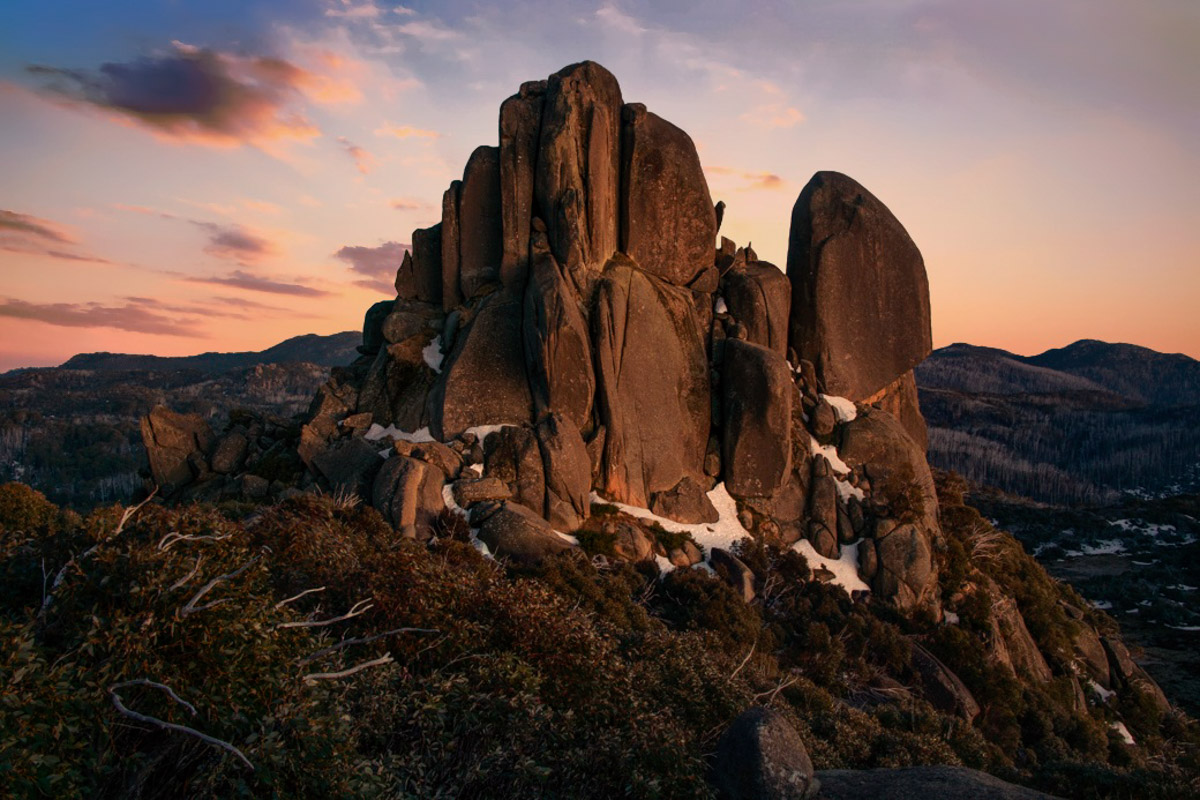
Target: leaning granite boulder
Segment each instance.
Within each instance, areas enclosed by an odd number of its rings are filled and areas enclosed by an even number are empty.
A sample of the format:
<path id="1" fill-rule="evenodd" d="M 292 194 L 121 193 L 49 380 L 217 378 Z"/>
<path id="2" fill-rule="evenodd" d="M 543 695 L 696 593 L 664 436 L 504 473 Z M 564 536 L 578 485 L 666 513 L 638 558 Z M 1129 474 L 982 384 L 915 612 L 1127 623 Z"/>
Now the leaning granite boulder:
<path id="1" fill-rule="evenodd" d="M 507 558 L 518 564 L 530 566 L 535 565 L 547 558 L 570 549 L 574 546 L 558 535 L 542 517 L 522 505 L 507 500 L 483 522 L 478 536 L 497 558 Z"/>
<path id="2" fill-rule="evenodd" d="M 726 486 L 730 493 L 739 497 L 769 497 L 782 486 L 791 471 L 792 444 L 791 435 L 793 386 L 790 371 L 784 357 L 774 350 L 744 340 L 729 340 L 725 343 L 722 373 L 722 463 Z"/>
<path id="3" fill-rule="evenodd" d="M 812 362 L 828 393 L 858 401 L 874 395 L 922 361 L 932 350 L 929 291 L 923 258 L 908 234 L 884 204 L 854 180 L 837 172 L 818 172 L 803 189 L 793 208 L 786 273 L 792 285 L 789 345 L 803 358 Z"/>

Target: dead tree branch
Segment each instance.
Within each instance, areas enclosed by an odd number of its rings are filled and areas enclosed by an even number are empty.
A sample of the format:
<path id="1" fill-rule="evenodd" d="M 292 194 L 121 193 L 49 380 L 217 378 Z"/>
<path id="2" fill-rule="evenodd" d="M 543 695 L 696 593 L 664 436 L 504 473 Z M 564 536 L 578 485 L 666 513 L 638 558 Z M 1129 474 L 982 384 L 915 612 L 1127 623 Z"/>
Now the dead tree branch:
<path id="1" fill-rule="evenodd" d="M 372 602 L 368 600 L 360 600 L 346 613 L 340 616 L 324 620 L 297 621 L 282 623 L 276 626 L 276 630 L 295 628 L 311 628 L 324 627 L 359 616 L 374 607 Z"/>
<path id="2" fill-rule="evenodd" d="M 187 575 L 178 580 L 169 587 L 168 592 L 172 592 L 187 584 L 197 574 L 204 559 L 202 555 L 197 557 L 195 566 L 193 568 Z"/>
<path id="3" fill-rule="evenodd" d="M 279 609 L 309 594 L 325 591 L 326 587 L 322 586 L 317 588 L 308 589 L 275 604 L 274 608 Z"/>
<path id="4" fill-rule="evenodd" d="M 353 667 L 338 672 L 326 673 L 314 673 L 303 676 L 302 680 L 308 685 L 312 685 L 319 680 L 332 680 L 348 677 L 371 667 L 389 664 L 395 662 L 389 653 L 385 653 L 382 657 L 361 663 Z"/>
<path id="5" fill-rule="evenodd" d="M 220 583 L 231 581 L 241 575 L 258 561 L 257 556 L 235 571 L 216 577 L 203 586 L 178 612 L 180 617 L 185 617 L 193 613 L 213 608 L 228 601 L 224 600 L 212 601 L 201 606 L 196 605 L 207 593 Z"/>
<path id="6" fill-rule="evenodd" d="M 164 729 L 184 733 L 200 739 L 206 743 L 224 750 L 236 756 L 251 770 L 255 769 L 253 765 L 241 750 L 229 742 L 210 736 L 190 727 L 169 722 L 133 711 L 124 705 L 118 691 L 130 686 L 143 685 L 158 689 L 164 692 L 173 700 L 186 708 L 193 717 L 198 713 L 194 706 L 180 698 L 171 688 L 163 684 L 145 679 L 135 679 L 116 684 L 108 689 L 114 704 L 119 713 L 137 721 Z"/>
<path id="7" fill-rule="evenodd" d="M 170 532 L 160 540 L 157 546 L 157 550 L 164 552 L 168 551 L 171 547 L 180 542 L 213 541 L 222 541 L 231 537 L 232 534 L 218 534 L 204 535 L 180 534 L 177 532 Z"/>

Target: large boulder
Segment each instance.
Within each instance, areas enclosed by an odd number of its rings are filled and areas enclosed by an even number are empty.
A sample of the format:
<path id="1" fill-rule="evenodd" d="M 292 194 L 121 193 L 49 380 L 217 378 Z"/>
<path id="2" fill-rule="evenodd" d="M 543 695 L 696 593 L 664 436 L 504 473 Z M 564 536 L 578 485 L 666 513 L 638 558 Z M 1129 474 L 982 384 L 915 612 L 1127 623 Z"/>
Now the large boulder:
<path id="1" fill-rule="evenodd" d="M 872 396 L 922 361 L 932 350 L 928 281 L 922 257 L 909 235 L 884 204 L 851 178 L 835 172 L 818 172 L 803 189 L 792 212 L 787 271 L 792 287 L 789 343 L 801 357 L 814 363 L 827 393 L 859 401 Z"/>
<path id="2" fill-rule="evenodd" d="M 714 787 L 722 800 L 803 800 L 816 794 L 822 784 L 815 778 L 812 762 L 798 733 L 781 713 L 766 707 L 755 707 L 744 712 L 733 721 L 718 743 L 711 774 Z"/>
<path id="3" fill-rule="evenodd" d="M 170 495 L 193 479 L 194 473 L 189 464 L 189 457 L 195 453 L 204 456 L 213 446 L 213 434 L 209 425 L 199 414 L 179 414 L 159 405 L 154 407 L 148 415 L 142 418 L 140 423 L 143 440 L 149 459 L 152 478 L 164 495 Z"/>
<path id="4" fill-rule="evenodd" d="M 535 177 L 535 211 L 547 224 L 551 251 L 586 299 L 590 294 L 591 282 L 618 248 L 621 90 L 614 76 L 598 63 L 586 61 L 566 67 L 548 78 L 543 108 Z"/>
<path id="5" fill-rule="evenodd" d="M 684 476 L 676 486 L 669 490 L 653 494 L 651 498 L 650 509 L 656 515 L 686 524 L 713 523 L 719 521 L 719 514 L 708 497 L 703 487 L 690 476 Z"/>
<path id="6" fill-rule="evenodd" d="M 786 357 L 788 345 L 788 325 L 792 288 L 787 276 L 775 266 L 766 262 L 753 262 L 730 269 L 722 279 L 722 291 L 729 313 L 746 328 L 746 340 L 769 348 Z"/>
<path id="7" fill-rule="evenodd" d="M 431 537 L 435 531 L 433 527 L 438 515 L 445 508 L 442 493 L 445 475 L 437 467 L 414 458 L 394 454 L 382 465 L 373 482 L 372 497 L 374 506 L 394 529 L 423 540 Z"/>
<path id="8" fill-rule="evenodd" d="M 901 609 L 911 609 L 924 604 L 936 604 L 936 576 L 932 551 L 929 537 L 911 523 L 897 523 L 893 520 L 881 520 L 875 535 L 874 545 L 877 567 L 872 586 L 877 596 L 891 600 Z"/>
<path id="9" fill-rule="evenodd" d="M 353 437 L 338 441 L 314 457 L 312 464 L 315 471 L 326 480 L 331 491 L 338 493 L 352 494 L 361 497 L 369 497 L 369 491 L 376 475 L 383 462 L 376 447 L 362 438 Z"/>
<path id="10" fill-rule="evenodd" d="M 709 375 L 707 359 L 690 292 L 658 281 L 626 260 L 617 257 L 609 263 L 597 285 L 592 327 L 598 387 L 597 398 L 600 420 L 606 429 L 600 487 L 608 498 L 646 508 L 653 493 L 672 489 L 686 475 L 702 482 L 704 457 L 711 423 Z"/>
<path id="11" fill-rule="evenodd" d="M 547 522 L 537 514 L 522 505 L 507 501 L 482 522 L 478 536 L 497 558 L 508 558 L 518 564 L 528 566 L 536 565 L 544 559 L 570 549 L 574 546 L 556 534 Z"/>
<path id="12" fill-rule="evenodd" d="M 628 104 L 623 107 L 622 146 L 621 249 L 648 272 L 674 285 L 688 285 L 704 269 L 711 267 L 717 227 L 715 210 L 694 144 L 685 132 L 638 104 Z"/>
<path id="13" fill-rule="evenodd" d="M 456 336 L 454 348 L 429 396 L 429 420 L 431 431 L 438 440 L 447 441 L 473 426 L 497 424 L 524 424 L 532 420 L 532 401 L 526 376 L 522 340 L 522 300 L 506 290 L 493 293 L 480 301 L 468 326 Z"/>
<path id="14" fill-rule="evenodd" d="M 923 533 L 934 539 L 940 538 L 937 495 L 932 475 L 923 448 L 914 442 L 897 419 L 881 409 L 868 409 L 856 415 L 855 419 L 841 426 L 841 443 L 838 451 L 841 458 L 851 468 L 863 467 L 870 476 L 875 498 L 889 505 L 891 513 L 916 524 Z"/>
<path id="15" fill-rule="evenodd" d="M 732 338 L 725 343 L 721 380 L 722 396 L 722 463 L 724 479 L 729 493 L 741 497 L 769 497 L 782 486 L 791 471 L 791 438 L 793 382 L 784 356 L 763 346 Z"/>
<path id="16" fill-rule="evenodd" d="M 591 466 L 585 443 L 573 422 L 562 414 L 552 413 L 544 417 L 535 429 L 544 469 L 546 518 L 556 530 L 572 531 L 578 528 L 590 513 Z"/>
<path id="17" fill-rule="evenodd" d="M 587 322 L 580 304 L 550 250 L 544 231 L 534 231 L 532 266 L 524 298 L 524 348 L 536 415 L 552 412 L 565 414 L 581 432 L 591 428 L 595 381 Z"/>
<path id="18" fill-rule="evenodd" d="M 363 356 L 375 356 L 384 345 L 383 327 L 385 319 L 392 313 L 395 303 L 394 299 L 387 301 L 380 301 L 372 305 L 365 314 L 362 332 L 362 343 L 357 349 Z"/>
<path id="19" fill-rule="evenodd" d="M 508 288 L 518 288 L 524 284 L 529 268 L 530 229 L 534 204 L 534 185 L 542 110 L 546 81 L 524 83 L 518 93 L 505 100 L 500 109 L 499 128 L 500 189 L 503 240 L 500 273 L 502 283 Z"/>
<path id="20" fill-rule="evenodd" d="M 498 281 L 502 256 L 502 228 L 499 147 L 481 146 L 473 151 L 465 167 L 458 213 L 459 221 L 459 284 L 463 299 L 468 300 L 475 296 L 484 286 Z"/>

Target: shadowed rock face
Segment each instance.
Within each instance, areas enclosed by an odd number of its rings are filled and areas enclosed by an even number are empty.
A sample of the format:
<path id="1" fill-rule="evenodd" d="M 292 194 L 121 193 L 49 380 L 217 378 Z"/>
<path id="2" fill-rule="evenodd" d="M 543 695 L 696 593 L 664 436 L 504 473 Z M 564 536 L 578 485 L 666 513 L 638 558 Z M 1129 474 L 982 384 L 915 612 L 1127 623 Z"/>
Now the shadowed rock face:
<path id="1" fill-rule="evenodd" d="M 459 208 L 459 248 L 460 254 L 459 277 L 460 290 L 464 299 L 473 298 L 485 285 L 499 281 L 502 253 L 500 171 L 499 148 L 481 146 L 473 152 L 465 168 Z"/>
<path id="2" fill-rule="evenodd" d="M 922 361 L 932 350 L 929 289 L 922 256 L 908 234 L 884 204 L 851 178 L 836 172 L 818 172 L 803 189 L 793 209 L 786 272 L 792 284 L 790 344 L 801 358 L 812 362 L 828 393 L 862 401 L 884 388 Z"/>
<path id="3" fill-rule="evenodd" d="M 500 195 L 503 240 L 500 273 L 505 288 L 523 287 L 529 267 L 530 222 L 534 215 L 534 183 L 546 81 L 524 83 L 518 93 L 501 104 L 499 125 Z"/>

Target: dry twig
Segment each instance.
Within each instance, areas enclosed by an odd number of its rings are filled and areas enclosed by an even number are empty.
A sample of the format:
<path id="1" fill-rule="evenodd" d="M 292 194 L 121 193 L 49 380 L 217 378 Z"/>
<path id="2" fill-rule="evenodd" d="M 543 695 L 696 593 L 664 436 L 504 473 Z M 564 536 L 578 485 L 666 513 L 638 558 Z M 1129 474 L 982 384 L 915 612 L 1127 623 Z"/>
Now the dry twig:
<path id="1" fill-rule="evenodd" d="M 211 580 L 200 589 L 178 612 L 180 617 L 185 617 L 190 614 L 215 607 L 229 601 L 226 599 L 212 601 L 201 606 L 196 605 L 207 593 L 220 583 L 230 581 L 241 575 L 258 561 L 257 555 L 244 565 L 233 572 L 221 575 Z"/>
<path id="2" fill-rule="evenodd" d="M 317 588 L 308 589 L 275 604 L 274 608 L 279 609 L 290 603 L 303 597 L 309 594 L 325 591 L 326 587 L 322 586 Z"/>
<path id="3" fill-rule="evenodd" d="M 340 616 L 324 620 L 297 621 L 282 623 L 276 626 L 276 630 L 294 628 L 309 628 L 324 627 L 356 617 L 373 608 L 373 604 L 368 600 L 360 600 L 348 612 Z"/>
<path id="4" fill-rule="evenodd" d="M 308 685 L 312 685 L 319 680 L 333 680 L 348 677 L 371 667 L 384 665 L 395 662 L 389 653 L 385 653 L 384 655 L 376 659 L 364 662 L 342 671 L 329 673 L 314 673 L 303 676 L 303 681 Z"/>
<path id="5" fill-rule="evenodd" d="M 387 637 L 404 633 L 441 633 L 434 629 L 413 628 L 403 627 L 370 636 L 346 639 L 336 644 L 317 651 L 301 660 L 299 664 L 304 665 L 349 646 L 369 643 Z"/>

